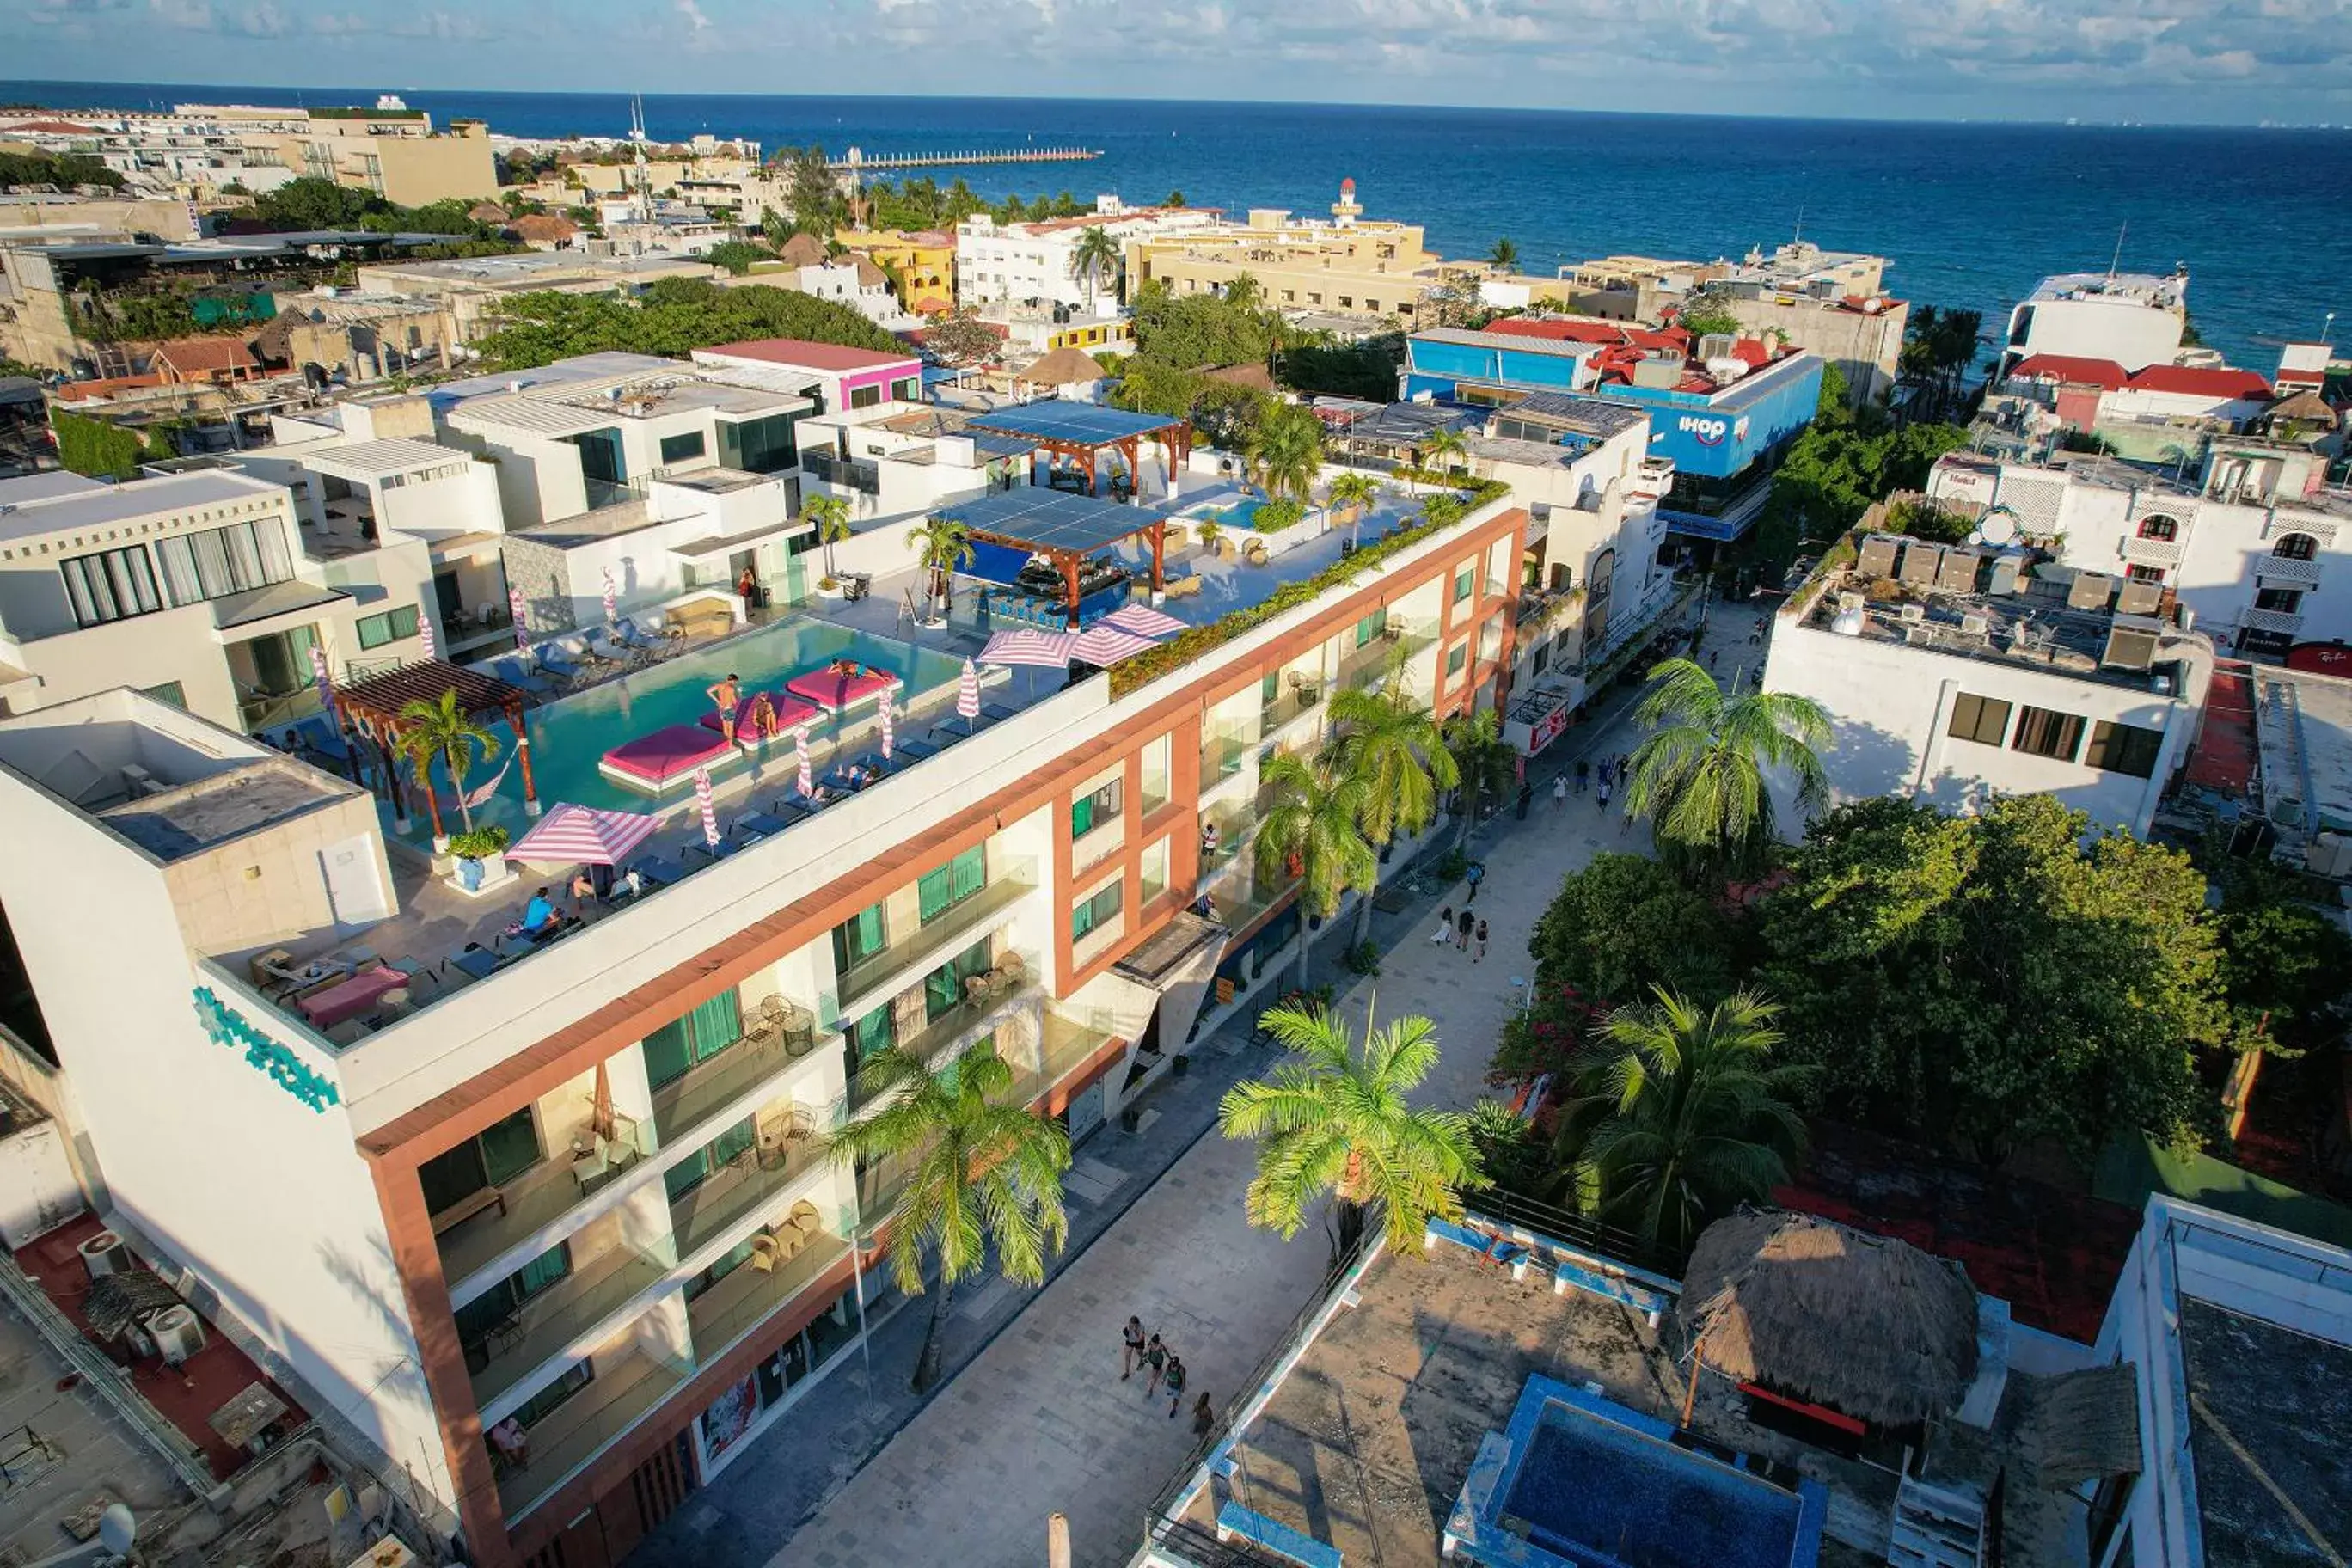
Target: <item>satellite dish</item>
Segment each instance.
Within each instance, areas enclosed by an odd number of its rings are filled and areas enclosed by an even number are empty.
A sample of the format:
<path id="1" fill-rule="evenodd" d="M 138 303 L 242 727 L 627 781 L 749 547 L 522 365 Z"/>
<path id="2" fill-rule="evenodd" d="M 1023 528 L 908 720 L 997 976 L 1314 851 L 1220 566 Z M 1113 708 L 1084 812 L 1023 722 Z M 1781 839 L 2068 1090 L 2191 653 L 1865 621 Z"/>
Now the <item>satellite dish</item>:
<path id="1" fill-rule="evenodd" d="M 1969 531 L 1963 542 L 1970 547 L 1981 545 L 1987 542 L 1984 531 L 1980 528 Z"/>
<path id="2" fill-rule="evenodd" d="M 135 1517 L 129 1508 L 118 1502 L 108 1506 L 101 1513 L 99 1523 L 99 1538 L 105 1550 L 118 1557 L 129 1557 L 135 1543 L 137 1531 Z"/>
<path id="3" fill-rule="evenodd" d="M 1984 542 L 1997 546 L 2008 543 L 2015 538 L 2017 530 L 2014 519 L 2003 513 L 1992 512 L 1986 515 L 1981 521 L 1978 531 Z"/>

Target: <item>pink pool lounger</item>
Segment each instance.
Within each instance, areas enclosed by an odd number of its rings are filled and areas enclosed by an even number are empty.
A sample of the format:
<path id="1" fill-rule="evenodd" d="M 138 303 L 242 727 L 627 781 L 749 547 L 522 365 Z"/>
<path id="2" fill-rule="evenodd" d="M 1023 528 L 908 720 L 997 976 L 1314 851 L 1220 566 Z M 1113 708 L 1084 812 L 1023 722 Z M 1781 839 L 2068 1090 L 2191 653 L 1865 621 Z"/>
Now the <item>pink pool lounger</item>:
<path id="1" fill-rule="evenodd" d="M 693 725 L 674 725 L 633 740 L 606 752 L 599 762 L 600 773 L 614 783 L 642 792 L 658 794 L 674 785 L 689 781 L 698 767 L 733 756 L 734 749 L 719 733 Z"/>
<path id="2" fill-rule="evenodd" d="M 752 745 L 761 739 L 787 736 L 795 727 L 818 716 L 819 709 L 780 691 L 755 695 L 745 701 L 738 710 L 738 744 Z M 717 711 L 703 713 L 698 722 L 709 731 L 723 734 L 723 724 Z M 757 719 L 762 696 L 770 706 L 763 724 Z"/>
<path id="3" fill-rule="evenodd" d="M 868 666 L 859 666 L 856 674 L 845 674 L 829 666 L 795 677 L 786 683 L 786 690 L 828 711 L 839 712 L 876 699 L 884 691 L 902 689 L 905 681 L 895 674 Z"/>

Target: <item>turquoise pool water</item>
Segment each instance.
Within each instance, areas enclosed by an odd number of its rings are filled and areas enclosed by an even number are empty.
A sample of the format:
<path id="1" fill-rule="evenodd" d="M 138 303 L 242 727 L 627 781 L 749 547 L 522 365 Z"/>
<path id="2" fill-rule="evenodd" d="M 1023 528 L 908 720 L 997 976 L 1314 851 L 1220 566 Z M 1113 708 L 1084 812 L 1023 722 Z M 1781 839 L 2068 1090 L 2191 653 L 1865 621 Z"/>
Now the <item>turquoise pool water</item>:
<path id="1" fill-rule="evenodd" d="M 642 810 L 691 797 L 691 782 L 682 783 L 657 798 L 612 784 L 597 769 L 603 754 L 624 742 L 675 724 L 695 724 L 711 708 L 707 689 L 730 671 L 740 674 L 745 697 L 780 689 L 786 679 L 839 658 L 851 658 L 898 674 L 907 684 L 894 703 L 901 711 L 950 697 L 961 672 L 961 659 L 816 618 L 787 620 L 664 662 L 529 711 L 532 769 L 541 805 L 568 802 L 598 808 Z M 519 767 L 509 770 L 494 798 L 473 810 L 476 826 L 502 825 L 518 837 L 528 827 Z M 771 776 L 790 776 L 794 748 L 788 736 L 713 765 L 715 779 L 759 767 Z M 512 731 L 502 722 L 493 730 L 501 746 L 498 758 L 474 771 L 469 783 L 477 788 L 512 755 Z M 812 731 L 812 753 L 821 768 L 839 720 L 817 720 Z M 420 846 L 430 839 L 429 825 L 420 813 L 406 837 Z M 456 826 L 445 776 L 437 768 L 449 826 Z M 852 726 L 871 720 L 873 706 L 867 703 L 849 719 Z"/>

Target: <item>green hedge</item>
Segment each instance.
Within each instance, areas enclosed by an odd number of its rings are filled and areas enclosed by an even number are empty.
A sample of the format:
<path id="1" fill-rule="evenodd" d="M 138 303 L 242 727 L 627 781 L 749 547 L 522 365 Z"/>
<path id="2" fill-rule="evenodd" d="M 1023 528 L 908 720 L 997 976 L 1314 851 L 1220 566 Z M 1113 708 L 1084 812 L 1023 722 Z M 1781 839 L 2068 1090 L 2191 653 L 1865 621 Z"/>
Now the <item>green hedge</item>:
<path id="1" fill-rule="evenodd" d="M 146 454 L 139 437 L 130 430 L 110 422 L 57 410 L 51 416 L 60 462 L 71 471 L 92 478 L 119 479 L 131 477 Z"/>
<path id="2" fill-rule="evenodd" d="M 1189 629 L 1170 641 L 1114 666 L 1109 672 L 1113 697 L 1121 697 L 1198 658 L 1288 610 L 1308 604 L 1330 589 L 1345 586 L 1364 572 L 1455 525 L 1478 508 L 1507 493 L 1508 487 L 1499 480 L 1481 480 L 1464 492 L 1426 497 L 1423 503 L 1423 521 L 1390 536 L 1370 542 L 1307 579 L 1284 584 L 1262 603 L 1229 613 L 1209 626 Z"/>

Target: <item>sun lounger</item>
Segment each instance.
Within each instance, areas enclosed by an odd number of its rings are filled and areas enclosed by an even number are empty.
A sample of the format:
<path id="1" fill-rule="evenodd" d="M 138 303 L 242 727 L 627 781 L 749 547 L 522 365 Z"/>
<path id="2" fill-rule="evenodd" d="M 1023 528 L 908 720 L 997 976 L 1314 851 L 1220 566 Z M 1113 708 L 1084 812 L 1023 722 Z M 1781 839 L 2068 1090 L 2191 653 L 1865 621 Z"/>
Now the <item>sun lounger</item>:
<path id="1" fill-rule="evenodd" d="M 551 643 L 539 645 L 536 655 L 539 665 L 545 671 L 562 680 L 576 681 L 587 673 L 584 667 L 572 660 L 568 653 Z"/>
<path id="2" fill-rule="evenodd" d="M 905 684 L 900 676 L 862 665 L 855 675 L 830 667 L 794 677 L 786 683 L 786 690 L 829 712 L 838 713 L 876 700 L 885 691 L 898 692 Z"/>
<path id="3" fill-rule="evenodd" d="M 655 888 L 667 887 L 683 879 L 685 872 L 677 863 L 658 855 L 647 855 L 636 861 L 632 868 L 649 884 Z"/>
<path id="4" fill-rule="evenodd" d="M 606 752 L 599 763 L 599 772 L 612 782 L 640 792 L 656 795 L 691 780 L 697 769 L 736 755 L 722 735 L 697 725 L 673 725 L 625 743 Z"/>
<path id="5" fill-rule="evenodd" d="M 668 647 L 670 639 L 663 636 L 644 631 L 631 617 L 624 617 L 613 624 L 614 639 L 624 646 L 645 651 L 663 651 Z"/>

